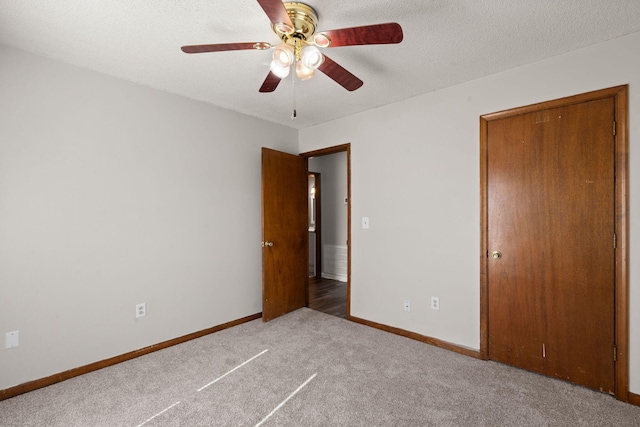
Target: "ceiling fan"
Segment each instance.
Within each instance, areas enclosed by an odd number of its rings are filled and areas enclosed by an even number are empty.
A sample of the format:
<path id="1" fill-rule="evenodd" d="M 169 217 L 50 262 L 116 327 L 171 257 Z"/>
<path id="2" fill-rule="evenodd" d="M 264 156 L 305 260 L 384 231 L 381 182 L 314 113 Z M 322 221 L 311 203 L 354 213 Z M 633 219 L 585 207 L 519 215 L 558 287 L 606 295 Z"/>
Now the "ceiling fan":
<path id="1" fill-rule="evenodd" d="M 257 0 L 272 23 L 272 29 L 281 41 L 281 44 L 273 45 L 267 42 L 251 42 L 212 44 L 181 46 L 182 51 L 186 53 L 198 53 L 237 50 L 264 50 L 274 48 L 273 57 L 268 75 L 258 92 L 274 92 L 281 80 L 289 75 L 291 68 L 295 67 L 296 76 L 303 80 L 312 77 L 316 68 L 349 91 L 353 91 L 361 87 L 364 82 L 322 53 L 318 48 L 330 48 L 344 46 L 400 43 L 403 38 L 402 27 L 396 23 L 387 23 L 316 32 L 318 20 L 316 11 L 309 5 L 298 2 L 283 2 L 279 0 Z"/>

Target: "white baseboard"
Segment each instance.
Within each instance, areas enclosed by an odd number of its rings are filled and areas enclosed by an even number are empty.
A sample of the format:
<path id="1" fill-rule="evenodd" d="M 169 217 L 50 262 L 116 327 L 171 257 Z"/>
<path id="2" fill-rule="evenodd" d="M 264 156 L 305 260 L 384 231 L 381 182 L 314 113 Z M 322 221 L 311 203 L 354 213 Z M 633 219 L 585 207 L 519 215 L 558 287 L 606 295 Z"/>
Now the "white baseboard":
<path id="1" fill-rule="evenodd" d="M 323 259 L 321 276 L 325 278 L 347 282 L 347 277 L 348 251 L 347 246 L 342 246 L 325 244 L 323 247 Z"/>

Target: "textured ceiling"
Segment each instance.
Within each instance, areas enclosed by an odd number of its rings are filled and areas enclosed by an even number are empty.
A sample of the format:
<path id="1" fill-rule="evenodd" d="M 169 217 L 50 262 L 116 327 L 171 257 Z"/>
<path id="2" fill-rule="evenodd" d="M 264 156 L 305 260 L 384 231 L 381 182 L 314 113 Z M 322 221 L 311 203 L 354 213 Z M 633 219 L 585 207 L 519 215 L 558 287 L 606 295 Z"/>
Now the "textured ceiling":
<path id="1" fill-rule="evenodd" d="M 319 31 L 386 22 L 398 22 L 404 29 L 404 41 L 396 45 L 352 46 L 324 50 L 328 56 L 364 81 L 362 88 L 350 93 L 321 73 L 306 82 L 285 79 L 274 93 L 257 92 L 268 73 L 271 51 L 235 51 L 186 55 L 180 49 L 181 45 L 239 42 L 278 42 L 266 15 L 255 0 L 0 0 L 0 43 L 76 65 L 292 127 L 301 128 L 324 122 L 574 50 L 640 30 L 640 0 L 402 0 L 306 0 L 319 14 Z M 290 118 L 294 103 L 299 115 L 294 122 Z"/>

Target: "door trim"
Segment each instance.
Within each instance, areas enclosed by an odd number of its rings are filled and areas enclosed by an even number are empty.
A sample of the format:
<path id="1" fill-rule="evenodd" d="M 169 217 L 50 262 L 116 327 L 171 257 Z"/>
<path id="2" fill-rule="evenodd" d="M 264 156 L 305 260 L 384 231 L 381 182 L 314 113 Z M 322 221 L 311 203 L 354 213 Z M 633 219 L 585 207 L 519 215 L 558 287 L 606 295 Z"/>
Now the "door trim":
<path id="1" fill-rule="evenodd" d="M 351 300 L 351 143 L 344 144 L 302 153 L 299 155 L 308 159 L 313 157 L 317 157 L 337 153 L 346 152 L 347 156 L 347 285 L 346 318 L 352 321 L 350 312 Z"/>
<path id="2" fill-rule="evenodd" d="M 615 106 L 615 183 L 615 230 L 617 241 L 615 252 L 615 296 L 614 317 L 616 349 L 615 378 L 615 397 L 622 401 L 629 402 L 629 283 L 629 211 L 628 188 L 628 84 L 549 101 L 480 116 L 480 201 L 481 213 L 480 270 L 480 357 L 486 360 L 489 356 L 488 340 L 489 336 L 488 261 L 488 208 L 487 204 L 488 166 L 488 125 L 490 121 L 527 113 L 613 97 Z"/>

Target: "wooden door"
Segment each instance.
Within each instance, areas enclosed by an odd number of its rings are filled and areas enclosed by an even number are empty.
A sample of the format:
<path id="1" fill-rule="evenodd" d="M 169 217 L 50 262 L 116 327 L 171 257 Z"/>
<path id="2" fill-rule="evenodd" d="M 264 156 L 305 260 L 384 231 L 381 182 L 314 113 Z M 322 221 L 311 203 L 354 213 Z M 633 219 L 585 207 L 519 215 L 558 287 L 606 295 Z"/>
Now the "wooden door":
<path id="1" fill-rule="evenodd" d="M 263 320 L 267 321 L 307 305 L 308 267 L 307 158 L 268 149 L 262 147 L 262 224 L 263 254 Z"/>
<path id="2" fill-rule="evenodd" d="M 614 346 L 615 342 L 615 253 L 614 244 L 615 222 L 615 186 L 614 101 L 612 97 L 527 113 L 490 121 L 487 125 L 487 199 L 488 354 L 491 359 L 607 392 L 613 392 L 615 384 Z"/>

